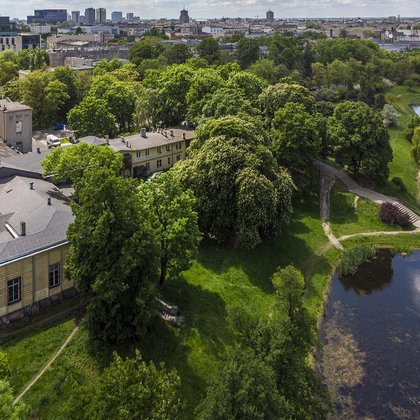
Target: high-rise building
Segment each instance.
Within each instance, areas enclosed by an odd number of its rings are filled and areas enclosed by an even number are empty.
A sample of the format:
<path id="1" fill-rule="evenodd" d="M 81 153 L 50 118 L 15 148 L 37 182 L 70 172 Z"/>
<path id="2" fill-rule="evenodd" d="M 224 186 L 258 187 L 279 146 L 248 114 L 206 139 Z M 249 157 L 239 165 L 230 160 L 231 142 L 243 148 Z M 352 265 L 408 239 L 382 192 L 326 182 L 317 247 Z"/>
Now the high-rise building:
<path id="1" fill-rule="evenodd" d="M 96 10 L 96 23 L 105 23 L 106 21 L 106 9 L 104 8 L 99 8 L 97 9 Z"/>
<path id="2" fill-rule="evenodd" d="M 72 11 L 71 14 L 71 19 L 73 23 L 80 23 L 80 11 Z"/>
<path id="3" fill-rule="evenodd" d="M 36 23 L 44 23 L 55 24 L 59 22 L 67 21 L 67 9 L 43 9 L 41 10 L 35 10 L 33 16 L 27 16 L 27 24 Z"/>
<path id="4" fill-rule="evenodd" d="M 181 24 L 189 23 L 189 18 L 188 11 L 184 9 L 180 11 L 180 16 L 179 20 Z"/>
<path id="5" fill-rule="evenodd" d="M 274 12 L 270 10 L 266 12 L 266 18 L 267 22 L 272 23 L 274 22 Z"/>
<path id="6" fill-rule="evenodd" d="M 111 20 L 114 21 L 122 21 L 123 17 L 123 16 L 122 12 L 115 11 L 111 13 Z"/>
<path id="7" fill-rule="evenodd" d="M 126 13 L 126 20 L 129 21 L 133 21 L 134 19 L 134 13 L 128 12 L 130 13 Z"/>
<path id="8" fill-rule="evenodd" d="M 85 15 L 84 23 L 87 25 L 91 25 L 95 24 L 95 9 L 93 8 L 88 8 L 86 9 L 85 10 Z"/>

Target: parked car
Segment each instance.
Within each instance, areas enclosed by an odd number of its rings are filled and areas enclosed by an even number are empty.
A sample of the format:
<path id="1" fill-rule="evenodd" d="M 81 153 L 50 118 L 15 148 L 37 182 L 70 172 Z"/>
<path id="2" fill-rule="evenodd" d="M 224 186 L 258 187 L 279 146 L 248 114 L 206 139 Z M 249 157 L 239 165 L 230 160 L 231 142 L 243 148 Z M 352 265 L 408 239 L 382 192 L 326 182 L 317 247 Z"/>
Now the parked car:
<path id="1" fill-rule="evenodd" d="M 66 125 L 62 123 L 61 123 L 54 125 L 52 128 L 53 131 L 65 130 L 66 129 Z"/>
<path id="2" fill-rule="evenodd" d="M 72 136 L 70 137 L 69 138 L 69 142 L 73 144 L 78 144 L 79 142 L 80 141 L 76 138 Z"/>
<path id="3" fill-rule="evenodd" d="M 53 135 L 47 135 L 47 143 L 48 147 L 56 147 L 61 146 L 61 144 L 60 140 L 57 136 Z"/>

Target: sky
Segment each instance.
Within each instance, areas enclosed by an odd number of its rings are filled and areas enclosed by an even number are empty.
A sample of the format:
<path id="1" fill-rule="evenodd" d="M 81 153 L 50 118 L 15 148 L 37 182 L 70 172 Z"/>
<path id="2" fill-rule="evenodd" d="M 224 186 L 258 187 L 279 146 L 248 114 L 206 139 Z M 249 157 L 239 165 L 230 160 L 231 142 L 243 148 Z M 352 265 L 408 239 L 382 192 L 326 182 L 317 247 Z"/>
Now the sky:
<path id="1" fill-rule="evenodd" d="M 191 18 L 249 17 L 253 18 L 265 16 L 266 11 L 270 9 L 274 11 L 275 18 L 306 17 L 380 17 L 395 16 L 399 14 L 403 16 L 420 16 L 420 0 L 258 0 L 196 0 L 190 3 L 183 0 L 70 0 L 0 0 L 0 16 L 8 16 L 12 18 L 25 18 L 33 13 L 33 9 L 67 9 L 68 14 L 73 10 L 80 10 L 83 16 L 85 8 L 91 7 L 95 8 L 106 7 L 108 19 L 112 11 L 122 11 L 123 13 L 132 12 L 137 16 L 145 19 L 166 17 L 167 18 L 178 18 L 180 10 L 185 6 Z"/>

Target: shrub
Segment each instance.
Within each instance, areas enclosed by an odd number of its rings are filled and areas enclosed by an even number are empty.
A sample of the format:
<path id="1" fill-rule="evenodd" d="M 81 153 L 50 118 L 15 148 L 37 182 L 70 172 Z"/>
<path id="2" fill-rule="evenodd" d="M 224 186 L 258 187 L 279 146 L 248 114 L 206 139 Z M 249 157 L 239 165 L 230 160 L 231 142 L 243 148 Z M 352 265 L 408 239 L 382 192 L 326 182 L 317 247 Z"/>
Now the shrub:
<path id="1" fill-rule="evenodd" d="M 407 190 L 403 181 L 400 177 L 393 177 L 391 181 L 399 190 L 399 191 L 403 193 L 408 191 Z"/>
<path id="2" fill-rule="evenodd" d="M 402 212 L 398 207 L 391 203 L 382 203 L 380 210 L 380 219 L 385 223 L 392 225 L 397 225 L 407 227 L 411 225 L 408 215 Z"/>
<path id="3" fill-rule="evenodd" d="M 372 246 L 362 245 L 358 245 L 356 246 L 345 250 L 344 253 L 336 270 L 339 275 L 341 276 L 354 275 L 360 265 L 364 262 L 374 257 L 376 253 L 376 249 Z"/>

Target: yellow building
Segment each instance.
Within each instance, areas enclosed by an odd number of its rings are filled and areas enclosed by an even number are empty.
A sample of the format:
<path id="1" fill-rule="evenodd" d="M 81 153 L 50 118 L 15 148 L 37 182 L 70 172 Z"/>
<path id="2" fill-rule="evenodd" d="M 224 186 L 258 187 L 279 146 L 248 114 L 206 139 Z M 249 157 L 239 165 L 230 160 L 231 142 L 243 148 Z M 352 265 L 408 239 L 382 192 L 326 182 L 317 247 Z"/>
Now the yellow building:
<path id="1" fill-rule="evenodd" d="M 0 323 L 7 323 L 12 320 L 37 311 L 44 305 L 48 305 L 55 300 L 59 300 L 74 293 L 73 282 L 65 278 L 63 267 L 68 248 L 68 241 L 66 237 L 67 229 L 73 218 L 68 199 L 60 191 L 57 187 L 45 180 L 11 174 L 10 171 L 0 171 Z M 1 172 L 8 175 L 2 177 Z"/>
<path id="2" fill-rule="evenodd" d="M 114 150 L 124 155 L 124 176 L 140 177 L 152 173 L 169 169 L 178 161 L 185 159 L 186 155 L 186 150 L 194 136 L 194 131 L 190 130 L 174 129 L 160 129 L 155 132 L 146 132 L 146 129 L 142 129 L 139 134 L 109 140 L 109 146 Z"/>

